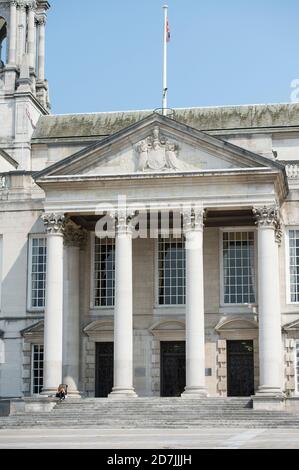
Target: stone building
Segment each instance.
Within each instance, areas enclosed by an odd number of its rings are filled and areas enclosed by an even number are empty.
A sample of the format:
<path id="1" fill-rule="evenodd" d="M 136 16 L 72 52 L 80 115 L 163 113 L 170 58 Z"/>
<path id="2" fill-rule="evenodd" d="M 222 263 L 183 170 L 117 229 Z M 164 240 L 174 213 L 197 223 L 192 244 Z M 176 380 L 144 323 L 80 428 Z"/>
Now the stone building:
<path id="1" fill-rule="evenodd" d="M 184 397 L 221 396 L 255 396 L 262 401 L 280 401 L 299 393 L 299 149 L 299 104 L 285 104 L 179 109 L 169 111 L 167 116 L 151 111 L 66 115 L 51 115 L 47 83 L 44 72 L 46 15 L 50 4 L 45 0 L 0 0 L 0 173 L 0 288 L 0 397 L 25 397 L 53 393 L 60 382 L 69 384 L 69 394 L 87 396 L 180 396 Z M 103 237 L 98 236 L 99 226 L 108 230 Z"/>

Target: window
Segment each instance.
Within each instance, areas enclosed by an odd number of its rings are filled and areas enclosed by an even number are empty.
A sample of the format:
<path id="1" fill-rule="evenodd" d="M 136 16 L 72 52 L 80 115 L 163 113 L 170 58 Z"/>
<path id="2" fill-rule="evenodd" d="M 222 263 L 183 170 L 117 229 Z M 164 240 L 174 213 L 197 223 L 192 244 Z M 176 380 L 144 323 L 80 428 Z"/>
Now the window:
<path id="1" fill-rule="evenodd" d="M 231 231 L 223 232 L 222 244 L 223 266 L 223 296 L 224 304 L 240 304 L 255 303 L 255 268 L 254 264 L 255 250 L 255 235 L 253 231 L 241 231 L 235 232 Z"/>
<path id="2" fill-rule="evenodd" d="M 29 308 L 34 309 L 43 309 L 45 306 L 46 276 L 47 241 L 46 236 L 39 235 L 41 236 L 30 238 L 29 263 L 30 270 L 29 275 Z"/>
<path id="3" fill-rule="evenodd" d="M 40 393 L 42 389 L 43 385 L 43 366 L 44 346 L 42 345 L 32 345 L 32 369 L 31 373 L 32 381 L 32 394 L 35 395 Z"/>
<path id="4" fill-rule="evenodd" d="M 295 350 L 295 373 L 296 381 L 295 388 L 297 393 L 299 393 L 299 340 L 296 340 L 295 345 L 296 345 Z"/>
<path id="5" fill-rule="evenodd" d="M 290 302 L 299 302 L 299 229 L 295 230 L 289 230 L 289 238 L 288 236 L 289 244 L 289 282 Z"/>
<path id="6" fill-rule="evenodd" d="M 0 70 L 7 61 L 7 25 L 6 20 L 2 17 L 0 17 Z"/>
<path id="7" fill-rule="evenodd" d="M 106 239 L 101 239 L 95 236 L 94 253 L 94 307 L 114 307 L 115 285 L 115 244 L 114 240 Z"/>
<path id="8" fill-rule="evenodd" d="M 176 239 L 172 237 L 167 239 L 160 237 L 158 241 L 158 278 L 159 282 L 158 291 L 158 297 L 159 305 L 185 305 L 185 243 L 183 239 Z"/>

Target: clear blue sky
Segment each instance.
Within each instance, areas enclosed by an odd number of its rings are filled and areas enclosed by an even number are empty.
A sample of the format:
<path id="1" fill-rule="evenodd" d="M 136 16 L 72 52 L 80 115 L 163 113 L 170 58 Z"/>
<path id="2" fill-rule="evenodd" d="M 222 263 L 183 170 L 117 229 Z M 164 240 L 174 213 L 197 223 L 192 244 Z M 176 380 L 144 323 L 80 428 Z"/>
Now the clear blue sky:
<path id="1" fill-rule="evenodd" d="M 299 77 L 299 0 L 168 0 L 171 41 L 169 45 L 169 107 L 184 107 L 285 102 L 290 101 L 291 81 Z M 49 0 L 52 7 L 48 15 L 47 34 L 47 77 L 49 81 L 53 113 L 74 113 L 140 109 L 153 109 L 161 106 L 163 10 L 164 0 Z"/>

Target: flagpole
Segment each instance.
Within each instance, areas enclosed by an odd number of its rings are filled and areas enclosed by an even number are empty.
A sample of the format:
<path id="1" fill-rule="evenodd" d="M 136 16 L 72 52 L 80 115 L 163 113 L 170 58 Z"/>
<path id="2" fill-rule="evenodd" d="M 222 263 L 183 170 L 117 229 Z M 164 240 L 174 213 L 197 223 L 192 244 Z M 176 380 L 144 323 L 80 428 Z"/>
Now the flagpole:
<path id="1" fill-rule="evenodd" d="M 162 108 L 162 114 L 166 116 L 167 114 L 167 91 L 168 93 L 167 84 L 167 34 L 168 8 L 167 4 L 163 6 L 164 12 L 164 29 L 163 50 L 163 87 Z"/>

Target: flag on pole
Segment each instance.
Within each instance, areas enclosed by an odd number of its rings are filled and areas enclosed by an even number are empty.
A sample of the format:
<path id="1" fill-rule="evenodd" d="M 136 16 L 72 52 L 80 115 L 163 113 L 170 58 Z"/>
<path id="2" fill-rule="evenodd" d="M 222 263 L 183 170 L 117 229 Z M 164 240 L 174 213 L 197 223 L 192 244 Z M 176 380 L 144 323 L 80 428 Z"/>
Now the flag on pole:
<path id="1" fill-rule="evenodd" d="M 168 18 L 167 17 L 166 24 L 166 41 L 169 42 L 170 40 L 170 30 Z"/>

